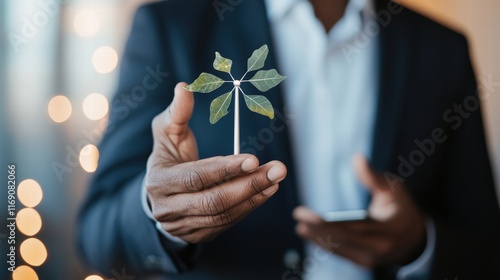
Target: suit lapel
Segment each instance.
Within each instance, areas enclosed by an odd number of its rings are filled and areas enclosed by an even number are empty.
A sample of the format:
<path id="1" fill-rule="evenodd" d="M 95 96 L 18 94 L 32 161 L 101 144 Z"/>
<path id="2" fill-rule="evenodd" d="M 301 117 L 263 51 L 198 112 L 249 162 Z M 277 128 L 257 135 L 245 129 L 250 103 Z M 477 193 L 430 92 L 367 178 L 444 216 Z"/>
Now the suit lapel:
<path id="1" fill-rule="evenodd" d="M 268 98 L 275 109 L 275 120 L 270 121 L 268 118 L 258 117 L 254 115 L 255 113 L 242 109 L 242 121 L 247 125 L 252 124 L 257 127 L 259 132 L 257 136 L 260 140 L 272 134 L 272 140 L 268 143 L 260 143 L 266 146 L 261 152 L 261 157 L 270 160 L 280 160 L 288 167 L 288 176 L 282 184 L 288 186 L 286 191 L 287 201 L 291 210 L 298 204 L 296 185 L 296 178 L 294 170 L 294 165 L 289 138 L 288 121 L 285 112 L 282 86 L 278 86 L 263 94 Z M 277 64 L 276 56 L 271 29 L 268 19 L 264 1 L 260 0 L 258 1 L 245 1 L 241 8 L 241 13 L 237 14 L 239 19 L 235 22 L 240 34 L 246 35 L 240 37 L 237 43 L 240 50 L 244 50 L 240 53 L 240 57 L 248 58 L 252 51 L 264 44 L 268 45 L 270 51 L 264 69 L 270 69 L 275 68 L 279 71 Z M 256 90 L 253 94 L 262 94 Z M 250 78 L 254 73 L 252 73 L 246 78 Z M 243 109 L 246 106 L 241 104 Z"/>
<path id="2" fill-rule="evenodd" d="M 371 164 L 380 171 L 390 170 L 396 159 L 395 148 L 401 123 L 400 118 L 405 91 L 410 73 L 409 67 L 412 45 L 408 27 L 398 15 L 394 15 L 391 23 L 385 27 L 381 27 L 379 42 L 379 83 L 376 118 L 372 145 Z M 245 1 L 241 6 L 237 7 L 234 14 L 235 20 L 231 22 L 238 31 L 231 43 L 237 46 L 231 50 L 237 49 L 237 57 L 246 59 L 253 50 L 266 43 L 271 48 L 265 69 L 277 68 L 274 46 L 266 11 L 264 1 Z M 267 159 L 275 159 L 282 160 L 289 169 L 288 181 L 295 186 L 295 175 L 288 130 L 286 127 L 282 132 L 274 132 L 274 140 L 267 144 L 262 156 Z M 264 118 L 257 118 L 246 110 L 242 110 L 242 120 L 245 124 L 261 130 L 269 127 L 269 120 Z M 280 86 L 265 94 L 279 113 L 284 116 L 284 107 L 283 92 Z M 298 201 L 295 187 L 289 198 L 293 206 L 297 205 Z M 287 121 L 281 118 L 279 123 Z M 236 72 L 236 76 L 243 74 Z M 239 68 L 240 72 L 245 70 Z"/>
<path id="3" fill-rule="evenodd" d="M 383 171 L 388 171 L 393 165 L 393 161 L 397 158 L 395 154 L 398 135 L 398 131 L 401 125 L 401 115 L 408 78 L 410 72 L 408 68 L 412 46 L 407 26 L 398 17 L 398 15 L 393 15 L 393 21 L 386 27 L 381 27 L 381 31 L 379 41 L 379 87 L 376 117 L 372 148 L 371 163 L 376 170 Z"/>
<path id="4" fill-rule="evenodd" d="M 381 27 L 379 43 L 379 83 L 376 118 L 372 145 L 371 164 L 380 171 L 390 170 L 396 159 L 396 147 L 401 118 L 402 106 L 410 72 L 408 68 L 412 46 L 407 25 L 395 14 L 393 20 L 387 27 Z M 241 35 L 236 42 L 240 57 L 246 57 L 255 49 L 263 44 L 269 44 L 270 52 L 266 68 L 277 68 L 274 46 L 265 8 L 264 1 L 246 1 L 238 14 L 239 19 L 235 23 Z M 288 181 L 295 187 L 296 179 L 289 137 L 288 127 L 282 131 L 274 134 L 274 139 L 263 152 L 265 158 L 282 160 L 289 169 Z M 281 87 L 277 87 L 275 91 L 271 91 L 265 94 L 272 103 L 279 114 L 284 115 L 284 107 L 283 92 Z M 269 123 L 267 119 L 259 118 L 248 119 L 247 124 L 253 124 L 263 129 L 269 128 Z M 288 194 L 292 206 L 298 205 L 297 192 L 295 188 Z M 279 122 L 286 122 L 286 118 Z"/>

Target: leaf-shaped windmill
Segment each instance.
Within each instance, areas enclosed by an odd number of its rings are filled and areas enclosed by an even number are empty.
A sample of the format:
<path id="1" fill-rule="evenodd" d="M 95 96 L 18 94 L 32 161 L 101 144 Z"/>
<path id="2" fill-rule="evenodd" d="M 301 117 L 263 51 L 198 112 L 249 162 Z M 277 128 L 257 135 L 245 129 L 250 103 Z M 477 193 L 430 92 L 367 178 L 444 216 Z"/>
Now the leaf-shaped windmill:
<path id="1" fill-rule="evenodd" d="M 260 92 L 265 92 L 276 86 L 287 77 L 281 75 L 274 69 L 257 71 L 251 79 L 245 81 L 245 76 L 250 72 L 263 68 L 269 51 L 267 45 L 264 45 L 253 52 L 247 63 L 247 71 L 238 81 L 231 75 L 232 60 L 223 57 L 216 51 L 213 65 L 214 69 L 223 72 L 228 73 L 233 81 L 226 81 L 214 75 L 207 73 L 201 73 L 199 77 L 191 84 L 184 88 L 189 91 L 203 93 L 209 93 L 217 89 L 225 83 L 232 82 L 234 86 L 230 92 L 221 95 L 212 101 L 210 107 L 210 123 L 214 124 L 223 117 L 228 114 L 228 109 L 232 100 L 233 92 L 235 93 L 234 112 L 234 154 L 239 154 L 240 150 L 239 103 L 239 96 L 241 91 L 248 109 L 252 111 L 268 117 L 274 119 L 274 110 L 271 103 L 265 96 L 259 95 L 246 95 L 242 89 L 241 85 L 248 82 L 255 86 Z"/>

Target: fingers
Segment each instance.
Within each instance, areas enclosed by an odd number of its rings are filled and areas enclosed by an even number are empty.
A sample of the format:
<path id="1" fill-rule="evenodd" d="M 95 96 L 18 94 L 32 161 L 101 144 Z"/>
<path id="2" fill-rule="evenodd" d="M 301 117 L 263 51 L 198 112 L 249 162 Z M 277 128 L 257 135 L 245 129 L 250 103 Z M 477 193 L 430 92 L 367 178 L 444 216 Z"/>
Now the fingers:
<path id="1" fill-rule="evenodd" d="M 308 208 L 303 206 L 298 206 L 298 207 L 294 209 L 293 214 L 292 214 L 295 219 L 296 220 L 301 223 L 304 223 L 312 225 L 320 225 L 326 222 L 318 215 Z"/>
<path id="2" fill-rule="evenodd" d="M 406 193 L 404 185 L 400 185 L 397 189 L 392 189 L 382 174 L 376 171 L 370 167 L 366 158 L 360 155 L 354 156 L 354 164 L 357 175 L 361 183 L 371 191 L 372 197 L 369 207 L 369 216 L 373 219 L 381 222 L 383 221 L 387 221 L 394 218 L 401 210 L 410 209 L 411 200 Z"/>
<path id="3" fill-rule="evenodd" d="M 294 209 L 293 214 L 294 219 L 298 222 L 297 226 L 298 234 L 304 238 L 309 239 L 314 238 L 320 231 L 331 232 L 339 233 L 341 235 L 364 235 L 368 234 L 370 230 L 368 226 L 366 226 L 366 221 L 338 222 L 326 222 L 317 214 L 308 208 L 303 206 L 299 206 Z"/>
<path id="4" fill-rule="evenodd" d="M 351 260 L 361 265 L 370 267 L 385 260 L 391 253 L 394 249 L 394 236 L 384 230 L 384 224 L 372 220 L 337 222 L 325 222 L 316 213 L 305 207 L 301 206 L 294 209 L 293 216 L 297 221 L 296 232 L 301 238 L 314 242 L 326 250 Z"/>
<path id="5" fill-rule="evenodd" d="M 188 125 L 194 108 L 193 94 L 183 89 L 186 84 L 180 82 L 176 87 L 173 101 L 165 111 L 155 117 L 152 124 L 154 140 L 153 150 L 149 158 L 145 180 L 146 188 L 155 219 L 161 222 L 165 229 L 169 229 L 175 233 L 185 235 L 183 239 L 194 243 L 214 237 L 223 230 L 241 219 L 272 196 L 278 189 L 278 183 L 284 179 L 287 171 L 285 166 L 280 162 L 274 161 L 259 167 L 259 163 L 256 157 L 252 155 L 238 155 L 198 160 L 196 140 Z"/>
<path id="6" fill-rule="evenodd" d="M 322 225 L 318 225 L 308 224 L 304 222 L 299 222 L 296 227 L 296 233 L 302 238 L 315 243 L 324 249 L 338 255 L 349 259 L 361 265 L 369 267 L 373 265 L 373 260 L 372 256 L 376 256 L 379 248 L 383 243 L 383 238 L 377 235 L 365 234 L 360 231 L 358 227 L 351 228 L 347 223 L 336 225 L 336 223 L 325 223 Z M 365 221 L 361 222 L 352 222 L 355 223 L 365 223 Z"/>
<path id="7" fill-rule="evenodd" d="M 255 156 L 247 154 L 234 155 L 223 157 L 216 157 L 190 162 L 173 165 L 166 168 L 157 170 L 154 174 L 150 174 L 147 178 L 146 187 L 150 194 L 160 196 L 169 196 L 181 193 L 191 193 L 201 191 L 214 185 L 231 179 L 256 169 L 259 165 L 259 161 Z"/>
<path id="8" fill-rule="evenodd" d="M 312 228 L 327 228 L 330 230 L 334 230 L 338 232 L 346 232 L 351 235 L 353 234 L 360 235 L 373 235 L 378 233 L 380 229 L 377 223 L 371 220 L 354 221 L 332 222 L 326 222 L 317 214 L 308 208 L 304 206 L 299 206 L 294 209 L 293 214 L 294 219 L 299 223 L 302 223 Z"/>
<path id="9" fill-rule="evenodd" d="M 323 248 L 333 253 L 351 260 L 361 265 L 371 267 L 378 263 L 383 262 L 390 255 L 393 250 L 399 248 L 394 248 L 393 242 L 390 237 L 381 235 L 363 234 L 357 234 L 352 232 L 341 230 L 330 225 L 322 227 L 316 227 L 308 225 L 304 223 L 299 223 L 296 228 L 297 234 L 303 238 L 316 243 Z"/>
<path id="10" fill-rule="evenodd" d="M 233 179 L 227 182 L 199 192 L 189 193 L 180 193 L 171 197 L 170 201 L 166 200 L 167 207 L 162 212 L 158 212 L 158 217 L 154 216 L 161 221 L 171 221 L 180 217 L 193 216 L 215 216 L 224 213 L 230 209 L 247 201 L 251 204 L 258 206 L 260 202 L 251 198 L 263 192 L 268 195 L 274 193 L 278 189 L 270 188 L 284 179 L 286 175 L 286 168 L 281 162 L 273 161 L 261 166 L 253 172 Z"/>
<path id="11" fill-rule="evenodd" d="M 341 242 L 344 244 L 350 244 L 356 247 L 363 247 L 370 243 L 368 240 L 375 238 L 383 234 L 383 228 L 380 223 L 371 220 L 336 222 L 326 222 L 318 215 L 306 207 L 300 206 L 293 211 L 293 216 L 298 223 L 296 227 L 296 231 L 298 235 L 305 239 L 316 241 L 316 237 L 327 236 L 334 238 L 337 242 Z"/>
<path id="12" fill-rule="evenodd" d="M 299 222 L 296 227 L 297 234 L 303 238 L 313 241 L 317 241 L 318 237 L 327 237 L 332 239 L 339 243 L 359 248 L 366 248 L 373 243 L 370 240 L 377 239 L 381 236 L 378 232 L 376 225 L 372 225 L 371 222 L 364 221 L 360 222 L 352 222 L 340 224 L 334 223 L 325 223 L 321 226 L 312 225 L 303 222 Z"/>
<path id="13" fill-rule="evenodd" d="M 172 235 L 180 238 L 188 242 L 194 243 L 207 242 L 225 230 L 238 222 L 251 212 L 264 203 L 278 191 L 278 184 L 286 175 L 286 168 L 281 162 L 271 162 L 250 173 L 209 189 L 195 193 L 183 193 L 171 196 L 170 200 L 166 199 L 159 204 L 161 209 L 152 209 L 156 220 L 161 222 L 164 229 Z"/>
<path id="14" fill-rule="evenodd" d="M 273 161 L 262 166 L 250 174 L 236 178 L 224 184 L 216 186 L 208 190 L 202 192 L 196 193 L 197 198 L 194 201 L 201 201 L 201 204 L 186 210 L 192 215 L 216 215 L 224 212 L 248 200 L 262 192 L 273 193 L 276 191 L 269 188 L 283 180 L 286 175 L 286 167 L 281 163 L 277 161 Z"/>
<path id="15" fill-rule="evenodd" d="M 270 192 L 262 192 L 254 196 L 240 204 L 218 215 L 204 216 L 187 216 L 174 221 L 162 224 L 163 228 L 172 235 L 180 237 L 191 234 L 197 230 L 193 230 L 193 226 L 198 230 L 208 228 L 219 228 L 234 225 L 258 207 L 264 203 L 276 193 L 279 188 L 277 184 L 267 189 Z"/>
<path id="16" fill-rule="evenodd" d="M 356 155 L 353 160 L 355 170 L 358 178 L 363 185 L 373 192 L 382 191 L 387 191 L 386 184 L 383 175 L 377 172 L 370 167 L 366 157 L 360 155 Z"/>

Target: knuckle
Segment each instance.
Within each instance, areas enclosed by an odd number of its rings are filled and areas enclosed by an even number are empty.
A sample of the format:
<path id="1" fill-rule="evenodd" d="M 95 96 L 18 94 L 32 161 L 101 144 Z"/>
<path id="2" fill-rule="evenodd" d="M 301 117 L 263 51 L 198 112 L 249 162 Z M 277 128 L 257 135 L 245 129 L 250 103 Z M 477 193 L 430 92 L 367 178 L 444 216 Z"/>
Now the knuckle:
<path id="1" fill-rule="evenodd" d="M 233 173 L 231 169 L 228 165 L 224 164 L 221 164 L 217 170 L 218 170 L 218 177 L 221 178 L 220 181 L 222 183 L 229 181 L 233 176 Z"/>
<path id="2" fill-rule="evenodd" d="M 213 215 L 217 214 L 217 204 L 215 195 L 212 193 L 208 193 L 203 196 L 201 205 L 202 209 L 203 212 L 207 215 Z"/>
<path id="3" fill-rule="evenodd" d="M 179 208 L 177 203 L 173 202 L 170 197 L 164 197 L 158 202 L 157 200 L 156 202 L 152 201 L 152 210 L 153 216 L 157 221 L 162 222 L 167 222 L 176 220 L 176 219 L 184 217 L 182 213 L 183 213 Z"/>
<path id="4" fill-rule="evenodd" d="M 184 182 L 183 183 L 186 188 L 190 191 L 194 192 L 199 191 L 203 189 L 203 182 L 202 175 L 200 171 L 196 169 L 194 169 L 189 171 L 184 174 L 183 178 Z"/>
<path id="5" fill-rule="evenodd" d="M 206 193 L 203 197 L 202 202 L 202 208 L 204 213 L 208 215 L 218 215 L 224 212 L 225 212 L 226 208 L 224 201 L 229 200 L 228 196 L 223 189 L 212 189 L 211 191 Z"/>
<path id="6" fill-rule="evenodd" d="M 160 187 L 160 185 L 159 174 L 157 174 L 156 168 L 151 168 L 151 169 L 147 171 L 144 182 L 144 186 L 147 192 L 151 194 L 154 194 Z"/>
<path id="7" fill-rule="evenodd" d="M 231 210 L 227 211 L 215 216 L 211 216 L 213 225 L 217 226 L 218 227 L 232 224 L 233 220 L 233 214 Z"/>
<path id="8" fill-rule="evenodd" d="M 233 172 L 229 166 L 225 165 L 222 168 L 222 172 L 224 177 L 229 177 L 233 176 Z"/>
<path id="9" fill-rule="evenodd" d="M 166 168 L 161 177 L 160 178 L 161 181 L 163 186 L 168 186 L 164 188 L 161 188 L 165 190 L 165 191 L 169 190 L 172 187 L 174 187 L 179 184 L 179 175 L 177 172 L 173 171 L 169 168 Z"/>
<path id="10" fill-rule="evenodd" d="M 258 203 L 254 197 L 252 197 L 247 200 L 247 203 L 250 210 L 256 209 L 260 204 L 259 201 Z"/>
<path id="11" fill-rule="evenodd" d="M 172 186 L 175 182 L 176 175 L 167 168 L 163 168 L 157 164 L 148 169 L 144 182 L 146 191 L 153 196 L 164 195 L 169 194 L 169 188 L 164 186 Z"/>
<path id="12" fill-rule="evenodd" d="M 257 195 L 257 194 L 261 193 L 261 181 L 255 176 L 251 176 L 248 183 L 248 186 L 250 189 L 253 195 Z"/>
<path id="13" fill-rule="evenodd" d="M 161 211 L 161 212 L 153 210 L 153 215 L 156 221 L 163 222 L 170 221 L 176 218 L 178 216 L 174 213 L 177 213 L 171 208 L 166 208 Z"/>
<path id="14" fill-rule="evenodd" d="M 145 183 L 145 189 L 148 194 L 155 195 L 157 192 L 159 188 L 155 181 L 147 180 Z"/>

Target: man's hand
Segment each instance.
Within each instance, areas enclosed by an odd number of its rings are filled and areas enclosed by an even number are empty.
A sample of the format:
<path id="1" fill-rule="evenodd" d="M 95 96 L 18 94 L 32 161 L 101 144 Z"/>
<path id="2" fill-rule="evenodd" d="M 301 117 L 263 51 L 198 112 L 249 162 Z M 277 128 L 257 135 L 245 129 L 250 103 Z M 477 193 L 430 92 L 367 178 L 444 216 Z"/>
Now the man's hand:
<path id="1" fill-rule="evenodd" d="M 358 156 L 355 160 L 355 167 L 359 180 L 372 192 L 372 199 L 369 209 L 369 219 L 363 221 L 341 222 L 326 222 L 319 216 L 307 208 L 302 206 L 295 209 L 293 214 L 298 223 L 296 227 L 297 234 L 306 239 L 317 243 L 325 249 L 367 267 L 372 267 L 384 264 L 397 264 L 401 265 L 408 264 L 419 256 L 425 247 L 426 237 L 425 220 L 407 193 L 404 186 L 400 185 L 391 190 L 383 175 L 378 173 L 372 169 L 364 157 Z"/>
<path id="2" fill-rule="evenodd" d="M 154 118 L 152 125 L 154 144 L 152 153 L 148 160 L 145 182 L 154 217 L 161 223 L 164 229 L 172 235 L 191 243 L 198 243 L 208 241 L 233 225 L 270 198 L 278 189 L 278 183 L 283 180 L 286 175 L 286 167 L 281 162 L 275 161 L 260 166 L 257 158 L 252 155 L 238 155 L 198 160 L 196 140 L 188 125 L 194 106 L 193 94 L 183 89 L 186 83 L 180 83 L 176 86 L 174 100 L 166 110 Z"/>

